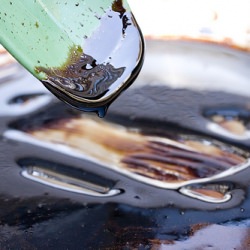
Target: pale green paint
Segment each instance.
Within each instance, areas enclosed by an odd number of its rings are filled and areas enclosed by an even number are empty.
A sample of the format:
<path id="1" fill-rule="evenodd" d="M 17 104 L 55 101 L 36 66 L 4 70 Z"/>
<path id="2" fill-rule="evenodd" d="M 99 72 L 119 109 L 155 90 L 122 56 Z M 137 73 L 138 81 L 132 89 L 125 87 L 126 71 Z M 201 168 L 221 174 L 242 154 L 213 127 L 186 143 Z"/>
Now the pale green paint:
<path id="1" fill-rule="evenodd" d="M 104 14 L 104 10 L 110 9 L 114 0 L 1 0 L 0 17 L 0 43 L 25 67 L 33 74 L 40 79 L 46 76 L 36 73 L 35 67 L 39 66 L 48 67 L 61 67 L 66 61 L 69 54 L 69 49 L 80 46 L 84 51 L 84 36 L 90 36 L 99 26 L 99 19 L 96 17 L 100 17 Z M 127 2 L 123 0 L 124 8 L 129 8 Z"/>

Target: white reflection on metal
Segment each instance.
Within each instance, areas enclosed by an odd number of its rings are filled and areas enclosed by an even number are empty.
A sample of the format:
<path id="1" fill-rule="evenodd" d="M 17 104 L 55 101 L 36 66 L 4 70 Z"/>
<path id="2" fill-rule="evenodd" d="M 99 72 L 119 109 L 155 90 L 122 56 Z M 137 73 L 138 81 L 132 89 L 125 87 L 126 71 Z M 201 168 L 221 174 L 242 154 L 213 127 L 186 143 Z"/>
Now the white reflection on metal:
<path id="1" fill-rule="evenodd" d="M 117 195 L 121 193 L 121 191 L 117 189 L 114 189 L 108 190 L 104 193 L 95 191 L 96 190 L 91 189 L 93 185 L 92 183 L 88 183 L 82 180 L 76 179 L 50 171 L 37 167 L 33 168 L 30 167 L 21 171 L 22 176 L 30 180 L 53 187 L 59 189 L 71 192 L 88 195 L 96 197 L 109 197 Z M 105 189 L 102 187 L 94 187 L 94 189 Z"/>

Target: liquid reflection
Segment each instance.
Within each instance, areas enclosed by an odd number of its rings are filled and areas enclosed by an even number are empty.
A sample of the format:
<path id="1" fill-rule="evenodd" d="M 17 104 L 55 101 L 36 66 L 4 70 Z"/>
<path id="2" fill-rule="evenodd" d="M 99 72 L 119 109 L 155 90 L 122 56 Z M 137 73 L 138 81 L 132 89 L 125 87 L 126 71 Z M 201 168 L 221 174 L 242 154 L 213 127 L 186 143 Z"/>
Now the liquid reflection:
<path id="1" fill-rule="evenodd" d="M 92 116 L 71 113 L 70 117 L 62 118 L 63 113 L 59 114 L 58 106 L 50 109 L 52 120 L 47 112 L 45 119 L 39 114 L 33 116 L 28 119 L 21 119 L 11 124 L 12 130 L 8 130 L 4 133 L 5 137 L 29 143 L 40 146 L 75 157 L 79 157 L 97 164 L 101 167 L 112 170 L 135 180 L 157 188 L 168 190 L 175 190 L 187 197 L 205 202 L 218 204 L 230 201 L 234 190 L 239 188 L 229 182 L 220 184 L 222 180 L 249 167 L 248 153 L 235 147 L 227 145 L 210 138 L 172 130 L 167 127 L 162 132 L 158 127 L 157 136 L 153 130 L 139 125 L 136 127 L 122 126 L 113 121 L 100 120 Z M 35 164 L 36 177 L 33 173 L 34 169 L 24 170 L 23 176 L 32 180 L 61 189 L 74 192 L 81 192 L 68 185 L 73 182 L 52 167 L 48 170 L 43 170 L 42 166 Z M 92 192 L 82 192 L 88 195 L 97 196 Z M 233 204 L 239 203 L 241 199 L 234 199 Z M 58 118 L 53 115 L 57 112 Z"/>
<path id="2" fill-rule="evenodd" d="M 206 139 L 176 135 L 175 141 L 165 137 L 143 135 L 142 133 L 121 127 L 114 124 L 101 121 L 82 116 L 81 118 L 75 118 L 64 121 L 60 120 L 43 127 L 26 132 L 39 140 L 51 142 L 57 144 L 63 144 L 89 157 L 96 158 L 98 161 L 106 163 L 105 165 L 116 166 L 116 171 L 125 170 L 154 180 L 171 183 L 177 183 L 214 176 L 233 167 L 237 170 L 237 165 L 240 169 L 243 163 L 246 163 L 248 155 L 240 150 L 238 151 L 234 148 Z"/>
<path id="3" fill-rule="evenodd" d="M 117 247 L 115 248 L 170 249 L 175 247 L 183 248 L 188 246 L 204 248 L 221 244 L 221 233 L 230 245 L 237 247 L 238 243 L 232 236 L 238 236 L 243 246 L 247 242 L 249 233 L 247 221 L 250 215 L 248 194 L 249 190 L 249 170 L 245 164 L 249 155 L 243 149 L 247 149 L 247 142 L 238 141 L 237 147 L 231 146 L 235 143 L 222 143 L 210 136 L 205 124 L 207 120 L 196 106 L 211 107 L 215 102 L 228 103 L 233 99 L 238 103 L 244 103 L 247 99 L 234 95 L 223 95 L 224 99 L 220 102 L 222 93 L 213 92 L 202 95 L 198 92 L 185 90 L 177 91 L 164 86 L 151 86 L 135 89 L 122 96 L 111 109 L 106 121 L 97 120 L 90 116 L 84 116 L 60 104 L 47 105 L 52 101 L 51 97 L 29 95 L 22 99 L 24 93 L 44 93 L 39 84 L 33 84 L 33 79 L 27 77 L 19 81 L 1 86 L 2 95 L 1 123 L 0 130 L 5 136 L 4 140 L 0 140 L 2 161 L 0 174 L 1 178 L 1 193 L 7 196 L 0 196 L 0 245 L 10 249 L 17 249 L 23 246 L 27 249 L 64 248 L 74 249 L 78 247 L 96 249 Z M 23 168 L 36 164 L 40 167 L 69 175 L 72 171 L 82 169 L 92 171 L 101 176 L 100 183 L 104 186 L 103 180 L 112 179 L 111 187 L 125 189 L 125 192 L 114 197 L 96 198 L 82 194 L 77 196 L 74 192 L 69 192 L 23 178 L 20 174 Z M 172 173 L 183 178 L 159 180 L 168 184 L 180 185 L 180 189 L 159 188 L 150 182 L 158 175 L 148 176 L 149 184 L 131 180 L 140 173 L 135 172 L 126 179 L 118 170 L 103 172 L 105 162 L 117 161 L 112 156 L 130 155 L 134 159 L 138 159 L 138 153 L 146 153 L 140 159 L 149 164 L 149 159 L 145 155 L 167 157 L 166 149 L 173 150 L 167 154 L 178 159 L 176 152 L 180 155 L 193 153 L 197 161 L 183 157 L 190 167 L 182 163 L 179 167 L 175 164 Z M 91 146 L 101 145 L 102 150 L 113 154 L 104 154 L 98 168 L 93 163 L 99 156 L 99 147 L 94 150 Z M 153 158 L 153 167 L 165 165 L 157 158 Z M 83 149 L 96 154 L 91 159 L 82 153 Z M 19 162 L 17 166 L 16 160 L 33 157 L 33 162 Z M 123 145 L 115 145 L 114 141 L 130 143 L 128 148 Z M 90 181 L 90 177 L 84 173 L 76 176 Z M 70 125 L 78 130 L 70 137 Z M 69 173 L 63 172 L 66 162 L 70 168 Z M 119 162 L 119 167 L 126 169 L 126 162 Z M 178 124 L 188 128 L 193 127 L 193 130 L 182 129 Z M 153 113 L 157 121 L 149 121 Z M 47 165 L 40 161 L 40 157 L 47 160 Z M 211 182 L 206 179 L 207 175 L 215 179 Z M 48 134 L 49 138 L 46 142 L 42 135 Z M 139 144 L 139 148 L 134 155 L 132 148 L 137 148 Z M 174 126 L 167 121 L 175 121 Z M 93 144 L 86 145 L 91 139 Z M 91 133 L 86 139 L 86 132 Z M 147 110 L 137 108 L 144 106 Z M 57 128 L 59 136 L 55 136 Z M 120 150 L 114 152 L 114 147 Z M 192 166 L 192 171 L 186 171 Z M 200 197 L 206 197 L 204 202 Z M 141 117 L 148 118 L 140 121 Z M 199 171 L 195 171 L 195 164 Z M 83 130 L 86 124 L 85 135 Z M 222 172 L 225 176 L 219 177 Z M 79 135 L 85 137 L 84 141 Z M 166 112 L 166 104 L 169 108 Z M 200 183 L 203 177 L 204 183 Z M 187 192 L 183 196 L 183 190 Z M 224 200 L 229 196 L 230 200 Z M 185 181 L 187 185 L 182 186 Z"/>
<path id="4" fill-rule="evenodd" d="M 84 194 L 95 197 L 100 197 L 100 198 L 118 195 L 118 194 L 122 193 L 122 190 L 114 189 L 111 187 L 115 184 L 108 180 L 105 180 L 99 176 L 92 175 L 84 171 L 75 170 L 68 166 L 58 165 L 51 162 L 43 161 L 36 159 L 23 159 L 19 161 L 19 164 L 23 169 L 21 173 L 23 177 L 37 182 L 46 185 L 56 188 L 75 193 Z"/>
<path id="5" fill-rule="evenodd" d="M 180 207 L 192 207 L 206 209 L 216 209 L 219 203 L 224 208 L 234 207 L 245 199 L 245 190 L 248 185 L 247 172 L 249 161 L 249 155 L 246 151 L 209 136 L 209 129 L 205 130 L 208 123 L 208 115 L 201 113 L 200 107 L 211 107 L 215 102 L 219 106 L 231 103 L 233 98 L 235 104 L 243 103 L 248 99 L 239 95 L 218 92 L 218 87 L 213 91 L 205 83 L 203 91 L 192 86 L 190 90 L 170 88 L 166 81 L 145 83 L 148 72 L 142 72 L 142 77 L 138 79 L 137 86 L 133 87 L 121 96 L 111 108 L 107 120 L 101 120 L 91 116 L 85 115 L 67 108 L 62 104 L 54 104 L 50 96 L 36 84 L 31 83 L 32 79 L 28 79 L 29 85 L 22 80 L 2 86 L 3 94 L 2 102 L 4 107 L 0 114 L 7 117 L 7 121 L 3 119 L 2 131 L 5 138 L 19 144 L 15 159 L 19 159 L 32 157 L 37 151 L 35 159 L 47 158 L 51 159 L 50 175 L 44 174 L 44 166 L 35 164 L 26 167 L 23 171 L 23 176 L 37 182 L 41 183 L 41 176 L 46 177 L 42 182 L 47 186 L 52 186 L 56 189 L 65 190 L 68 181 L 54 183 L 56 178 L 61 177 L 61 172 L 54 172 L 53 164 L 63 164 L 60 159 L 63 154 L 65 161 L 73 167 L 80 158 L 80 162 L 78 167 L 98 173 L 105 179 L 111 176 L 114 181 L 114 189 L 126 191 L 111 198 L 106 197 L 100 201 L 96 199 L 86 198 L 86 195 L 92 197 L 91 193 L 84 193 L 86 199 L 90 202 L 121 202 L 143 207 L 150 207 L 165 206 L 173 203 Z M 188 44 L 177 43 L 177 48 L 185 49 Z M 155 44 L 162 49 L 167 44 L 159 41 Z M 66 190 L 75 193 L 76 189 L 72 187 Z M 207 55 L 206 46 L 200 48 Z M 238 181 L 244 175 L 243 184 Z M 166 48 L 169 46 L 174 48 L 175 44 L 168 44 Z M 10 89 L 15 89 L 15 93 L 11 92 Z M 151 40 L 149 45 L 154 47 Z M 159 64 L 163 66 L 159 58 Z"/>
<path id="6" fill-rule="evenodd" d="M 191 197 L 200 199 L 204 201 L 209 202 L 218 203 L 225 202 L 231 199 L 231 194 L 230 192 L 233 188 L 231 183 L 231 185 L 227 183 L 214 183 L 216 184 L 211 184 L 193 185 L 189 185 L 180 189 L 180 192 L 186 195 Z"/>
<path id="7" fill-rule="evenodd" d="M 219 134 L 235 139 L 242 140 L 246 140 L 250 138 L 249 124 L 250 118 L 250 112 L 249 107 L 240 107 L 229 106 L 225 107 L 219 107 L 209 108 L 204 110 L 204 116 L 208 118 L 211 122 L 208 124 L 208 128 L 212 131 Z"/>

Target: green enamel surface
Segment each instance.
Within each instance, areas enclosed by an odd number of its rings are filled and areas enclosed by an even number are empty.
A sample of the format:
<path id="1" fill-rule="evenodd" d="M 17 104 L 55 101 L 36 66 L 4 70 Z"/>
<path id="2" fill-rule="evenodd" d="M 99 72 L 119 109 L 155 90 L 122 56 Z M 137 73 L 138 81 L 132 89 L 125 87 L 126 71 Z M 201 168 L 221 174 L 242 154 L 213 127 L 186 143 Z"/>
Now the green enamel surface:
<path id="1" fill-rule="evenodd" d="M 113 0 L 52 0 L 1 0 L 0 17 L 0 43 L 25 67 L 33 74 L 40 79 L 46 77 L 36 72 L 35 67 L 39 66 L 46 67 L 60 67 L 66 63 L 71 50 L 75 48 L 79 50 L 79 45 L 84 52 L 84 37 L 89 36 L 99 27 L 100 21 L 98 17 L 101 17 L 107 9 L 111 8 Z M 123 1 L 123 6 L 128 9 L 127 1 Z"/>

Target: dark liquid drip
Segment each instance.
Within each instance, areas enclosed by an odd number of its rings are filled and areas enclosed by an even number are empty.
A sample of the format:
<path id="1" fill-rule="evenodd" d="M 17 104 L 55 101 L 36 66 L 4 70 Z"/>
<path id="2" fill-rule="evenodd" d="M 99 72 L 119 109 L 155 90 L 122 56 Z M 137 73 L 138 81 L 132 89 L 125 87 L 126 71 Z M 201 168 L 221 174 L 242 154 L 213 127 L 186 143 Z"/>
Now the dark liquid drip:
<path id="1" fill-rule="evenodd" d="M 46 73 L 47 78 L 43 83 L 54 95 L 71 106 L 82 111 L 91 112 L 96 112 L 99 117 L 104 117 L 109 106 L 119 94 L 133 82 L 137 76 L 142 66 L 144 49 L 144 44 L 141 32 L 130 12 L 126 12 L 122 5 L 122 1 L 115 1 L 112 6 L 112 9 L 106 11 L 104 16 L 100 20 L 100 27 L 90 38 L 85 37 L 84 52 L 78 47 L 71 49 L 67 62 L 62 67 L 56 68 L 51 68 L 37 67 L 36 71 Z"/>

